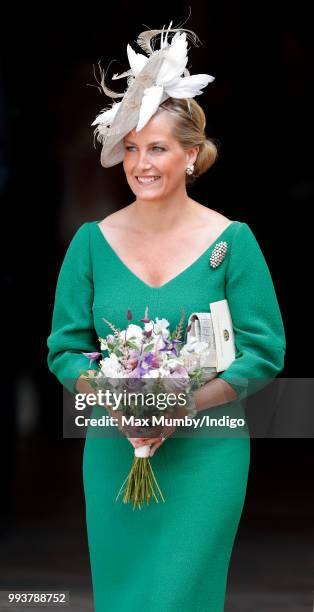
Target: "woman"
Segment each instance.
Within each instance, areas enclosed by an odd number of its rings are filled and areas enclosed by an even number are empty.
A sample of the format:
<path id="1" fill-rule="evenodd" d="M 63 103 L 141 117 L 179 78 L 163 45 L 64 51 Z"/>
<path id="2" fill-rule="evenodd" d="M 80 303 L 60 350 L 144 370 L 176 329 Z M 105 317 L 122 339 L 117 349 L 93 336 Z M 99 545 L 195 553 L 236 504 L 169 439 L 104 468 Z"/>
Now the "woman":
<path id="1" fill-rule="evenodd" d="M 88 358 L 81 353 L 99 350 L 97 339 L 111 333 L 103 317 L 122 329 L 127 326 L 126 311 L 131 310 L 134 322 L 139 322 L 148 306 L 150 318 L 166 317 L 172 329 L 177 325 L 183 305 L 185 313 L 208 311 L 210 302 L 227 298 L 235 330 L 236 358 L 226 370 L 194 393 L 196 411 L 210 408 L 213 415 L 227 401 L 230 416 L 244 416 L 241 400 L 241 380 L 274 378 L 284 366 L 285 336 L 282 319 L 269 269 L 253 232 L 245 222 L 232 220 L 187 196 L 187 182 L 204 173 L 215 161 L 218 150 L 205 134 L 205 117 L 191 90 L 183 89 L 167 71 L 160 75 L 171 47 L 164 38 L 161 57 L 151 54 L 152 67 L 128 51 L 134 78 L 121 103 L 114 105 L 99 125 L 103 144 L 101 160 L 104 168 L 122 161 L 126 179 L 135 197 L 131 204 L 101 220 L 85 223 L 78 229 L 69 246 L 58 277 L 51 333 L 48 339 L 48 365 L 60 382 L 73 392 L 88 390 L 88 384 L 81 372 L 88 367 Z M 221 612 L 224 607 L 229 562 L 245 498 L 250 458 L 250 440 L 246 427 L 242 435 L 219 437 L 170 437 L 164 441 L 161 436 L 150 440 L 153 469 L 167 503 L 151 504 L 133 512 L 132 506 L 116 502 L 116 495 L 130 467 L 135 446 L 147 443 L 146 439 L 86 437 L 83 465 L 87 525 L 95 607 L 95 611 L 129 611 L 143 605 L 148 612 L 175 611 Z M 227 246 L 226 254 L 216 266 L 209 265 L 215 246 L 223 241 Z M 179 77 L 189 78 L 181 63 Z M 181 34 L 171 40 L 183 45 Z M 92 415 L 101 414 L 102 408 L 95 406 Z M 153 103 L 149 94 L 161 96 Z"/>

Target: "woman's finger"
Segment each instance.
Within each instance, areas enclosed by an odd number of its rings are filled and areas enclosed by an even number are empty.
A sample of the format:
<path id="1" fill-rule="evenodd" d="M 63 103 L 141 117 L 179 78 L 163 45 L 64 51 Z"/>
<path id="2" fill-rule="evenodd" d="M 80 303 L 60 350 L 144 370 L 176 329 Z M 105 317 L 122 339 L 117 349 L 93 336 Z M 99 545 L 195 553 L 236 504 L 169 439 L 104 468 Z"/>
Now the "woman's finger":
<path id="1" fill-rule="evenodd" d="M 150 451 L 149 456 L 153 456 L 156 450 L 164 443 L 165 439 L 166 438 L 159 438 L 159 440 L 151 446 L 151 447 Z"/>
<path id="2" fill-rule="evenodd" d="M 138 438 L 137 441 L 137 446 L 147 445 L 151 445 L 156 442 L 160 440 L 160 435 L 159 437 L 153 438 Z"/>
<path id="3" fill-rule="evenodd" d="M 138 447 L 143 445 L 145 443 L 140 440 L 142 439 L 136 438 L 132 438 L 127 436 L 127 438 L 133 446 L 134 448 L 138 448 Z"/>

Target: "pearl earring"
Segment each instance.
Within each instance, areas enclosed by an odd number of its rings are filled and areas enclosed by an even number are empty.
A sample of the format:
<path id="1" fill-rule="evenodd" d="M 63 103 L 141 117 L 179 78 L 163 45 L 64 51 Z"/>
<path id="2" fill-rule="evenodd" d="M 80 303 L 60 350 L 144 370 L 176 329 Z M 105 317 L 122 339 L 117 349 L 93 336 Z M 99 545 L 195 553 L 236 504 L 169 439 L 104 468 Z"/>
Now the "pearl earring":
<path id="1" fill-rule="evenodd" d="M 193 174 L 194 168 L 194 164 L 191 164 L 193 165 L 187 167 L 186 170 L 186 174 L 191 175 Z"/>

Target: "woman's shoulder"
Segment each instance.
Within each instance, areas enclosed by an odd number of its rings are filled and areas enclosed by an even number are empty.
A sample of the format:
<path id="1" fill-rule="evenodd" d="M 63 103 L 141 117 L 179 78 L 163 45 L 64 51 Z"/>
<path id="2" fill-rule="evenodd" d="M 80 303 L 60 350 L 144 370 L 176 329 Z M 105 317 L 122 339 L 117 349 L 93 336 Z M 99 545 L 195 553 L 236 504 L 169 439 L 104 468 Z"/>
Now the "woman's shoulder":
<path id="1" fill-rule="evenodd" d="M 107 215 L 103 219 L 95 221 L 100 227 L 104 229 L 109 228 L 114 228 L 127 226 L 129 217 L 130 207 L 132 205 L 128 205 L 123 208 L 117 211 L 115 211 Z"/>
<path id="2" fill-rule="evenodd" d="M 211 230 L 218 240 L 221 236 L 226 236 L 226 232 L 228 232 L 228 244 L 230 241 L 231 250 L 235 250 L 244 252 L 249 245 L 255 250 L 259 250 L 259 245 L 254 232 L 247 222 L 239 219 L 232 219 L 217 211 L 200 204 L 201 209 L 199 209 L 205 232 Z"/>
<path id="3" fill-rule="evenodd" d="M 213 234 L 219 235 L 223 232 L 230 226 L 236 231 L 243 223 L 240 221 L 231 219 L 225 215 L 218 211 L 193 200 L 194 207 L 198 215 L 198 223 L 200 223 L 204 229 L 204 233 L 210 230 Z"/>
<path id="4" fill-rule="evenodd" d="M 195 228 L 190 227 L 190 234 L 194 228 L 195 235 L 197 234 L 201 240 L 204 238 L 205 242 L 208 242 L 208 236 L 212 236 L 213 240 L 224 232 L 230 226 L 234 239 L 237 234 L 241 234 L 241 227 L 251 233 L 249 226 L 243 221 L 231 219 L 217 210 L 212 209 L 196 201 L 192 201 L 195 212 Z M 132 225 L 132 203 L 119 210 L 109 214 L 105 217 L 92 222 L 95 226 L 97 224 L 106 236 L 113 238 L 121 236 L 125 230 L 129 230 Z"/>
<path id="5" fill-rule="evenodd" d="M 205 222 L 217 223 L 221 223 L 231 221 L 228 217 L 224 215 L 219 211 L 209 207 L 209 206 L 192 199 L 190 199 L 190 204 L 195 213 L 195 215 Z"/>

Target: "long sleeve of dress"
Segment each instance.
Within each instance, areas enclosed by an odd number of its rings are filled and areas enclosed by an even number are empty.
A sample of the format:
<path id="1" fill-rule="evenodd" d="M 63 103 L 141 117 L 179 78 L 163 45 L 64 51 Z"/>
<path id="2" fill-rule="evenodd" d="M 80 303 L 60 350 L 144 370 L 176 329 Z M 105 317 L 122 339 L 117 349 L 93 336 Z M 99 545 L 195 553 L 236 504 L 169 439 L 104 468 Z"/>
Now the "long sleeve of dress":
<path id="1" fill-rule="evenodd" d="M 99 351 L 99 346 L 92 315 L 92 308 L 94 291 L 90 253 L 89 232 L 89 224 L 84 222 L 75 233 L 67 249 L 58 277 L 56 289 L 51 332 L 47 340 L 48 352 L 47 362 L 50 370 L 65 387 L 74 394 L 76 391 L 75 385 L 82 371 L 97 368 L 89 367 L 90 359 L 81 353 Z"/>
<path id="2" fill-rule="evenodd" d="M 226 380 L 238 394 L 239 399 L 251 394 L 250 387 L 253 392 L 264 386 L 281 372 L 284 366 L 284 360 L 286 345 L 284 326 L 271 275 L 267 263 L 256 238 L 248 224 L 242 223 L 233 238 L 230 256 L 227 266 L 225 290 L 233 323 L 236 349 L 236 358 L 225 371 L 219 373 L 217 377 Z"/>

